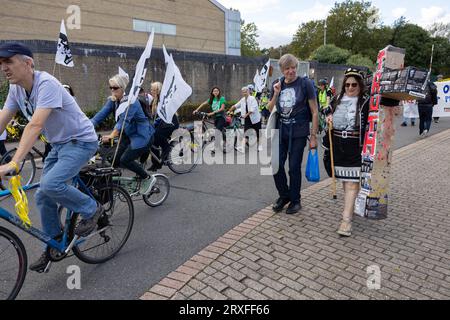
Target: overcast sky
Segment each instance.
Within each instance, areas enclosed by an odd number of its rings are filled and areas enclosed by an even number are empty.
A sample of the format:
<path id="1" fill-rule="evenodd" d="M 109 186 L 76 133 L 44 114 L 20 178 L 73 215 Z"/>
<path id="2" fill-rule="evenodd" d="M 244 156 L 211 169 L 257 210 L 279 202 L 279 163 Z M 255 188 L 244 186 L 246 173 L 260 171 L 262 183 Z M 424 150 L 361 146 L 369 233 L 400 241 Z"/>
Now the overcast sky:
<path id="1" fill-rule="evenodd" d="M 330 9 L 334 6 L 335 0 L 323 0 L 319 1 L 315 0 L 218 0 L 221 4 L 228 8 L 238 9 L 241 13 L 241 17 L 247 23 L 253 22 L 257 25 L 259 32 L 259 36 L 258 41 L 261 48 L 274 47 L 290 43 L 293 35 L 301 23 L 313 20 L 324 19 L 327 15 Z M 380 10 L 381 18 L 385 25 L 390 25 L 398 18 L 403 15 L 409 21 L 420 25 L 425 28 L 434 22 L 441 22 L 450 23 L 450 7 L 449 2 L 442 0 L 392 0 L 388 1 L 384 0 L 375 0 L 371 3 Z"/>

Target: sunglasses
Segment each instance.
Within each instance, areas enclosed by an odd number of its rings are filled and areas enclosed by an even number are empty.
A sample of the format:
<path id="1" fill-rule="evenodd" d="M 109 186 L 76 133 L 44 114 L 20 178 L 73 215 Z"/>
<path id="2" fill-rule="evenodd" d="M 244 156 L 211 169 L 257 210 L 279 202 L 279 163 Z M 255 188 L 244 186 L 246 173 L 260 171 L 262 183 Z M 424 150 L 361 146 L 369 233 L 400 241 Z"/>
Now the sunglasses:
<path id="1" fill-rule="evenodd" d="M 356 88 L 358 85 L 358 83 L 346 83 L 345 86 L 347 88 L 351 87 L 350 86 L 354 88 Z"/>
<path id="2" fill-rule="evenodd" d="M 116 87 L 110 86 L 110 88 L 109 86 L 110 90 L 114 90 L 115 91 L 121 89 L 120 87 Z"/>

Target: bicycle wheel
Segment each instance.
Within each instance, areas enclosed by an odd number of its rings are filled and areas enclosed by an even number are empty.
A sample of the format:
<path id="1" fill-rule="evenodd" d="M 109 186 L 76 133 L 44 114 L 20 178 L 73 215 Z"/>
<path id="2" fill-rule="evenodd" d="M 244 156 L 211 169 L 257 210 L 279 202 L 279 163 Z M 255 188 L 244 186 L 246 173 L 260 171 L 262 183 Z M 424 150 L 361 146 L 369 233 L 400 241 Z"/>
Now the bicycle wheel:
<path id="1" fill-rule="evenodd" d="M 196 140 L 191 137 L 189 141 L 181 139 L 181 136 L 179 141 L 171 141 L 167 164 L 170 169 L 175 173 L 179 174 L 183 174 L 191 172 L 198 164 L 202 153 L 201 150 L 202 147 L 200 142 L 196 142 Z"/>
<path id="2" fill-rule="evenodd" d="M 105 212 L 98 221 L 98 225 L 96 231 L 103 230 L 91 237 L 86 238 L 85 241 L 73 247 L 73 252 L 81 261 L 91 264 L 97 264 L 102 263 L 114 257 L 121 249 L 125 244 L 131 232 L 134 220 L 134 209 L 132 201 L 128 193 L 122 187 L 112 184 L 96 188 L 95 193 L 99 195 L 98 201 L 103 205 Z M 70 230 L 70 234 L 74 235 L 74 230 L 81 217 L 77 212 L 72 217 Z"/>
<path id="3" fill-rule="evenodd" d="M 0 300 L 13 300 L 17 296 L 25 280 L 27 269 L 27 256 L 26 251 L 22 242 L 16 235 L 7 229 L 0 227 Z"/>
<path id="4" fill-rule="evenodd" d="M 22 179 L 22 186 L 28 185 L 32 183 L 36 174 L 36 166 L 34 157 L 32 153 L 28 153 L 24 160 L 19 164 L 20 171 L 19 173 Z M 13 148 L 3 155 L 0 161 L 0 165 L 6 164 L 10 162 L 14 156 L 18 148 Z M 0 189 L 7 190 L 7 184 L 0 180 Z"/>
<path id="5" fill-rule="evenodd" d="M 161 174 L 152 175 L 157 179 L 151 191 L 148 195 L 143 195 L 143 199 L 146 204 L 151 207 L 156 207 L 161 205 L 167 198 L 169 194 L 170 190 L 170 184 L 168 179 L 165 175 Z"/>

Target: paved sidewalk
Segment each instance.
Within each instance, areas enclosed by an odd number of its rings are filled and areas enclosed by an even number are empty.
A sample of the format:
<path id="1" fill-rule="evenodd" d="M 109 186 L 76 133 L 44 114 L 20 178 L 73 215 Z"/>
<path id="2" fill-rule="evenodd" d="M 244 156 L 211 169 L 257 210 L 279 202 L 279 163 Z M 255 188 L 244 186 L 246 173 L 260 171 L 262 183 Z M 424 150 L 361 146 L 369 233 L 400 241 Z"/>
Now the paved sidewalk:
<path id="1" fill-rule="evenodd" d="M 394 152 L 388 220 L 376 221 L 355 217 L 353 237 L 341 239 L 335 232 L 339 224 L 343 202 L 342 186 L 338 187 L 338 201 L 332 200 L 329 179 L 302 191 L 302 212 L 296 215 L 274 214 L 269 207 L 262 210 L 218 239 L 151 288 L 142 296 L 142 300 L 179 299 L 236 299 L 249 300 L 284 299 L 450 299 L 450 129 Z M 370 276 L 367 272 L 368 266 L 378 266 L 381 271 L 381 290 L 368 290 L 367 283 Z"/>

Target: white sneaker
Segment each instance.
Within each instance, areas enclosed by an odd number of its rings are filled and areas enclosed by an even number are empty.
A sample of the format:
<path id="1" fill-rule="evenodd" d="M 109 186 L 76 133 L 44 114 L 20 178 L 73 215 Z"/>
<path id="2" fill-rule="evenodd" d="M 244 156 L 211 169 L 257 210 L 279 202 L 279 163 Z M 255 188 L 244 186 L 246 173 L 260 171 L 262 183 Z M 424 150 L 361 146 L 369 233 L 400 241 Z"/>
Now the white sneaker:
<path id="1" fill-rule="evenodd" d="M 152 175 L 147 178 L 142 180 L 141 182 L 140 189 L 140 194 L 143 195 L 148 195 L 151 191 L 153 187 L 156 182 L 156 178 Z"/>
<path id="2" fill-rule="evenodd" d="M 428 130 L 425 129 L 423 133 L 424 137 L 427 137 L 428 135 Z"/>

